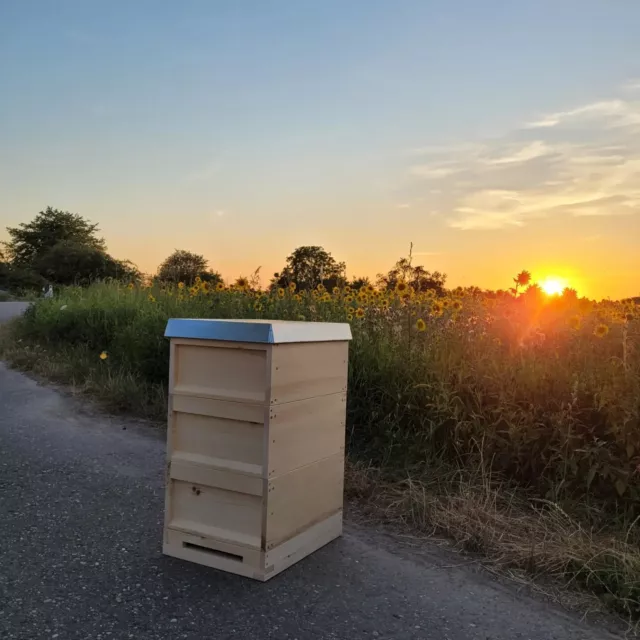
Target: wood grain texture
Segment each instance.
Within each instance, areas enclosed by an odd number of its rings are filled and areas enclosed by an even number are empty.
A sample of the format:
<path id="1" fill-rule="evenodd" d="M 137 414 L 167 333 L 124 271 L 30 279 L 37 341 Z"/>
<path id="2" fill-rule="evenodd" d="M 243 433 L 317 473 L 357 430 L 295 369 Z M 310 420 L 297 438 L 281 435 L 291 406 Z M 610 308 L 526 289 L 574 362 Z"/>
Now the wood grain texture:
<path id="1" fill-rule="evenodd" d="M 269 481 L 267 495 L 267 512 L 265 538 L 265 549 L 269 550 L 342 509 L 343 505 L 344 471 L 344 454 L 341 452 Z"/>
<path id="2" fill-rule="evenodd" d="M 269 413 L 268 434 L 268 477 L 273 478 L 345 450 L 346 395 L 342 393 L 332 395 L 306 399 L 272 406 Z"/>
<path id="3" fill-rule="evenodd" d="M 269 392 L 269 401 L 271 405 L 281 404 L 314 397 L 347 392 L 348 354 L 348 342 L 329 342 L 327 343 L 307 343 L 272 345 L 272 350 Z"/>

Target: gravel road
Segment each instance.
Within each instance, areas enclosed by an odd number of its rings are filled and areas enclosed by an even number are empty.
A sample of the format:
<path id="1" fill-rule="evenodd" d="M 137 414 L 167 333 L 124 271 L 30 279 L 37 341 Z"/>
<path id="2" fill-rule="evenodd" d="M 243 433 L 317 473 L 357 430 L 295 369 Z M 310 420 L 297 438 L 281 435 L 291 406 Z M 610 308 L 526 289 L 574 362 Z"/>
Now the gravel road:
<path id="1" fill-rule="evenodd" d="M 417 553 L 382 534 L 348 523 L 344 536 L 264 585 L 161 555 L 164 445 L 163 435 L 148 425 L 100 415 L 83 403 L 0 365 L 0 639 L 118 640 L 132 638 L 139 640 L 220 640 L 233 638 L 290 640 L 385 638 L 397 640 L 602 640 L 616 637 L 538 600 L 518 594 L 480 573 L 451 564 L 451 558 L 436 550 Z"/>

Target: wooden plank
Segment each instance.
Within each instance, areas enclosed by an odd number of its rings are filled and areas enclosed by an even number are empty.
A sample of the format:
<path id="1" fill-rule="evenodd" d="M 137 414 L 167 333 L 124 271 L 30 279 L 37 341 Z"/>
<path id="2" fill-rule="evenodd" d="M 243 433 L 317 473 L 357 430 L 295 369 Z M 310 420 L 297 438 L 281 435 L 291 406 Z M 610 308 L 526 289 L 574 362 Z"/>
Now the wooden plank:
<path id="1" fill-rule="evenodd" d="M 257 496 L 263 496 L 262 466 L 249 465 L 222 460 L 196 454 L 187 454 L 175 452 L 170 463 L 170 477 L 174 480 L 179 480 L 198 485 L 203 485 L 240 493 L 244 493 Z"/>
<path id="2" fill-rule="evenodd" d="M 339 511 L 328 518 L 314 525 L 300 534 L 281 544 L 266 553 L 265 558 L 265 575 L 270 578 L 339 537 L 342 533 L 343 512 Z"/>
<path id="3" fill-rule="evenodd" d="M 266 413 L 265 408 L 259 404 L 245 403 L 234 401 L 229 401 L 197 396 L 173 394 L 173 407 L 174 411 L 198 415 L 219 417 L 231 420 L 235 420 L 257 424 L 264 424 Z"/>
<path id="4" fill-rule="evenodd" d="M 218 540 L 205 536 L 187 532 L 174 528 L 169 528 L 167 538 L 169 544 L 180 546 L 192 545 L 214 550 L 218 551 L 222 554 L 232 555 L 237 556 L 242 558 L 242 562 L 250 564 L 255 569 L 263 569 L 264 555 L 261 550 L 255 549 Z"/>
<path id="5" fill-rule="evenodd" d="M 324 396 L 271 406 L 268 428 L 268 477 L 273 478 L 345 450 L 346 394 L 340 393 L 328 396 Z"/>
<path id="6" fill-rule="evenodd" d="M 178 412 L 174 412 L 172 442 L 173 451 L 204 455 L 259 467 L 262 473 L 263 455 L 263 426 L 252 423 L 207 416 Z"/>
<path id="7" fill-rule="evenodd" d="M 208 539 L 203 537 L 171 529 L 166 532 L 166 540 L 163 546 L 163 553 L 169 556 L 188 561 L 245 577 L 264 581 L 263 560 L 262 552 Z"/>
<path id="8" fill-rule="evenodd" d="M 176 371 L 171 393 L 242 402 L 265 403 L 267 382 L 266 353 L 265 349 L 234 349 L 218 347 L 218 343 L 205 341 L 203 345 L 175 345 Z"/>
<path id="9" fill-rule="evenodd" d="M 262 508 L 262 497 L 179 480 L 171 480 L 172 516 L 167 526 L 177 528 L 179 522 L 183 523 L 183 528 L 209 537 L 256 548 L 261 548 Z"/>
<path id="10" fill-rule="evenodd" d="M 244 342 L 209 340 L 182 338 L 172 338 L 171 342 L 176 345 L 196 346 L 208 348 L 213 346 L 221 348 L 238 349 L 242 349 L 254 351 L 259 350 L 266 351 L 269 346 L 268 344 Z"/>
<path id="11" fill-rule="evenodd" d="M 265 536 L 264 541 L 266 551 L 271 549 L 301 532 L 312 525 L 325 519 L 343 508 L 344 462 L 344 454 L 341 452 L 324 459 L 268 481 L 267 497 L 267 512 Z"/>
<path id="12" fill-rule="evenodd" d="M 280 344 L 272 346 L 272 356 L 269 403 L 275 405 L 313 397 L 347 392 L 348 356 L 348 342 L 326 342 L 324 343 L 310 343 Z"/>
<path id="13" fill-rule="evenodd" d="M 172 515 L 172 498 L 170 488 L 171 483 L 170 476 L 170 460 L 173 452 L 172 447 L 171 425 L 173 417 L 172 396 L 168 397 L 168 419 L 167 438 L 165 464 L 165 509 L 164 518 L 165 532 Z M 170 347 L 170 377 L 173 373 L 173 354 L 174 348 L 172 344 Z"/>

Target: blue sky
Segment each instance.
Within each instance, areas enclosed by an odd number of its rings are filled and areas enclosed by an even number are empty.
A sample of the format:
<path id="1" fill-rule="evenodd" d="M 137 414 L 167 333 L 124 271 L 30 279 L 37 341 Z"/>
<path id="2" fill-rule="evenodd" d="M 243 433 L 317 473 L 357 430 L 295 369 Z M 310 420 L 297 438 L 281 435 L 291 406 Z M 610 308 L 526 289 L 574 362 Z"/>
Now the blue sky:
<path id="1" fill-rule="evenodd" d="M 452 285 L 508 286 L 512 273 L 526 267 L 540 276 L 563 275 L 591 295 L 638 295 L 633 238 L 640 238 L 640 38 L 640 3 L 633 1 L 398 1 L 128 2 L 4 0 L 0 5 L 0 223 L 4 226 L 27 220 L 47 205 L 75 211 L 99 222 L 112 254 L 132 259 L 149 272 L 176 247 L 202 252 L 229 278 L 261 265 L 268 276 L 299 244 L 322 244 L 355 273 L 372 275 L 388 267 L 414 243 L 425 267 L 447 271 Z"/>

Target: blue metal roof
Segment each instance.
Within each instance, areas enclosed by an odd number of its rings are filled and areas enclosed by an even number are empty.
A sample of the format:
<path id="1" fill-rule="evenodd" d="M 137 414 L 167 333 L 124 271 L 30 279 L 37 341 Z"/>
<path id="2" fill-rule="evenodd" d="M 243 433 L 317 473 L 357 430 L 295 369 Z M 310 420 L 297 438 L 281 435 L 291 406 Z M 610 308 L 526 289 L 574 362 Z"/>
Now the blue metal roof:
<path id="1" fill-rule="evenodd" d="M 271 344 L 305 342 L 344 341 L 352 339 L 350 325 L 345 323 L 296 322 L 273 320 L 231 320 L 209 319 L 187 319 L 173 318 L 168 321 L 165 332 L 165 337 L 225 341 Z"/>

